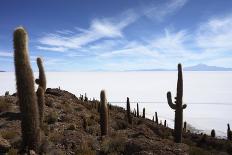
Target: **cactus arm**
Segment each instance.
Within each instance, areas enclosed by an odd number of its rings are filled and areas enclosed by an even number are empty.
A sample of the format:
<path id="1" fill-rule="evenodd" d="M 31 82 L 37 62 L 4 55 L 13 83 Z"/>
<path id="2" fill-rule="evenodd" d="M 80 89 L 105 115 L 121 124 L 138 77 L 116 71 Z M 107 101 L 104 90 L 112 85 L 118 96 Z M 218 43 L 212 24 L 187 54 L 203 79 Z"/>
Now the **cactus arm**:
<path id="1" fill-rule="evenodd" d="M 171 92 L 168 92 L 167 94 L 167 98 L 169 106 L 173 109 L 176 109 L 176 105 L 174 103 L 173 105 L 171 94 Z"/>
<path id="2" fill-rule="evenodd" d="M 182 109 L 185 109 L 187 106 L 185 103 L 182 107 Z"/>

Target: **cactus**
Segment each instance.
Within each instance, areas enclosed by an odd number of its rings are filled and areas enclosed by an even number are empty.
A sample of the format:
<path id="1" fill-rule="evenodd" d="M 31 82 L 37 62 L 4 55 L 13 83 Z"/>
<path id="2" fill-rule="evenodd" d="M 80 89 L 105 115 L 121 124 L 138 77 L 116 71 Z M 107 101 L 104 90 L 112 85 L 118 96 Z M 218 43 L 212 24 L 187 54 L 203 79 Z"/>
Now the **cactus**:
<path id="1" fill-rule="evenodd" d="M 84 101 L 88 102 L 88 98 L 86 92 L 85 94 Z"/>
<path id="2" fill-rule="evenodd" d="M 167 127 L 167 124 L 165 119 L 164 123 L 164 127 Z"/>
<path id="3" fill-rule="evenodd" d="M 139 106 L 137 102 L 137 117 L 139 117 Z"/>
<path id="4" fill-rule="evenodd" d="M 230 124 L 227 124 L 228 129 L 227 130 L 227 138 L 228 140 L 232 140 L 232 133 L 230 129 Z"/>
<path id="5" fill-rule="evenodd" d="M 186 132 L 187 130 L 187 125 L 186 120 L 184 123 L 183 132 Z"/>
<path id="6" fill-rule="evenodd" d="M 216 134 L 214 129 L 212 130 L 211 131 L 211 137 L 215 138 Z"/>
<path id="7" fill-rule="evenodd" d="M 109 117 L 108 112 L 107 101 L 105 92 L 103 89 L 100 94 L 100 118 L 101 134 L 102 136 L 107 135 L 108 135 L 108 115 Z"/>
<path id="8" fill-rule="evenodd" d="M 43 128 L 44 112 L 44 107 L 45 101 L 44 94 L 44 90 L 40 85 L 39 88 L 38 88 L 36 93 L 37 95 L 38 108 L 39 112 L 39 116 L 40 128 Z"/>
<path id="9" fill-rule="evenodd" d="M 143 118 L 145 118 L 145 108 L 143 108 Z"/>
<path id="10" fill-rule="evenodd" d="M 129 124 L 132 124 L 132 120 L 130 108 L 130 104 L 129 97 L 127 97 L 127 119 Z"/>
<path id="11" fill-rule="evenodd" d="M 158 118 L 157 112 L 155 112 L 155 117 L 156 121 L 155 121 L 158 126 L 158 121 L 159 123 Z"/>
<path id="12" fill-rule="evenodd" d="M 39 79 L 37 79 L 35 80 L 36 84 L 37 84 L 42 88 L 43 88 L 45 93 L 46 89 L 46 78 L 44 69 L 43 64 L 43 62 L 41 58 L 37 58 L 37 65 L 39 69 Z"/>
<path id="13" fill-rule="evenodd" d="M 28 49 L 28 39 L 27 32 L 22 27 L 18 27 L 14 32 L 14 59 L 15 69 L 16 79 L 17 93 L 21 114 L 21 120 L 22 142 L 22 151 L 34 150 L 37 151 L 39 146 L 40 137 L 38 110 L 37 100 L 36 97 L 34 85 L 34 79 L 32 70 L 30 65 Z"/>
<path id="14" fill-rule="evenodd" d="M 183 89 L 183 81 L 182 72 L 182 68 L 181 64 L 178 64 L 178 73 L 177 90 L 177 95 L 175 99 L 176 99 L 175 104 L 172 102 L 171 92 L 169 92 L 167 93 L 167 97 L 168 103 L 171 108 L 175 110 L 175 116 L 174 133 L 174 141 L 177 143 L 181 143 L 182 141 L 182 135 L 183 117 L 183 108 L 184 110 L 187 106 L 186 104 L 182 105 Z"/>
<path id="15" fill-rule="evenodd" d="M 154 117 L 153 115 L 152 121 L 154 122 Z"/>

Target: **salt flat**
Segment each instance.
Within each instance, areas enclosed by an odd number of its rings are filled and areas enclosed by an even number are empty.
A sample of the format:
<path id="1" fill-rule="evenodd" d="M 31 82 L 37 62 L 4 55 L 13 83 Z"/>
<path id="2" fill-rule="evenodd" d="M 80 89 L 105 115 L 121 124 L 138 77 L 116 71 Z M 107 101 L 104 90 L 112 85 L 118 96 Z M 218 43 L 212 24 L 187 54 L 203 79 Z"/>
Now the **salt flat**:
<path id="1" fill-rule="evenodd" d="M 47 75 L 48 87 L 60 87 L 77 95 L 87 93 L 88 97 L 92 98 L 94 97 L 99 99 L 100 90 L 105 89 L 108 97 L 108 101 L 121 106 L 125 107 L 126 97 L 130 97 L 131 105 L 132 109 L 136 107 L 136 103 L 138 102 L 140 106 L 140 112 L 142 112 L 142 108 L 145 107 L 147 116 L 151 118 L 155 113 L 157 111 L 162 120 L 166 119 L 171 128 L 173 125 L 174 111 L 170 109 L 166 101 L 166 94 L 169 89 L 172 93 L 173 97 L 175 96 L 177 75 L 177 72 L 173 71 L 167 72 L 48 72 Z M 209 132 L 212 128 L 216 129 L 216 134 L 222 136 L 226 136 L 227 123 L 232 124 L 232 117 L 231 113 L 232 109 L 232 103 L 231 99 L 232 95 L 232 72 L 192 72 L 184 72 L 184 101 L 188 106 L 184 111 L 184 119 L 194 127 Z M 13 72 L 2 72 L 0 75 L 0 94 L 3 95 L 8 89 L 11 93 L 15 92 L 15 76 Z M 35 73 L 36 78 L 39 73 Z"/>

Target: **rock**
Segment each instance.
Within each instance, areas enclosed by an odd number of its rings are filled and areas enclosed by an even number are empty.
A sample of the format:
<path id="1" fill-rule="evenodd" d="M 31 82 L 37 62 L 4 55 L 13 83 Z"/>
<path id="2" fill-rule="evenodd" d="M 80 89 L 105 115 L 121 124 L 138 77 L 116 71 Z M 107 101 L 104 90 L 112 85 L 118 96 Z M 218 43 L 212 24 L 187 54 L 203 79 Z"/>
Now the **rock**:
<path id="1" fill-rule="evenodd" d="M 9 141 L 5 139 L 0 136 L 0 153 L 5 153 L 9 151 L 7 150 L 9 150 L 11 146 L 9 142 L 7 142 Z"/>

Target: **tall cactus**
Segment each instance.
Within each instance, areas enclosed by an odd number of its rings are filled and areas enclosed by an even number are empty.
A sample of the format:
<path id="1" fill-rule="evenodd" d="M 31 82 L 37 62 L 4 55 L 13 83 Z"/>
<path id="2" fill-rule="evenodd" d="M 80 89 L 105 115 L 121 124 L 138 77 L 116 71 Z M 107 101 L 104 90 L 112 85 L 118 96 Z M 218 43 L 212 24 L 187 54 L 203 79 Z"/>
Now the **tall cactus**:
<path id="1" fill-rule="evenodd" d="M 139 117 L 139 106 L 137 102 L 137 117 Z"/>
<path id="2" fill-rule="evenodd" d="M 183 81 L 182 72 L 182 68 L 181 64 L 178 64 L 178 73 L 177 90 L 177 95 L 175 99 L 176 99 L 175 104 L 172 102 L 171 92 L 169 92 L 167 93 L 167 97 L 168 103 L 171 108 L 175 110 L 175 117 L 174 134 L 174 141 L 177 143 L 181 143 L 182 141 L 182 135 L 183 117 L 183 108 L 184 110 L 187 106 L 186 104 L 182 105 L 183 89 Z"/>
<path id="3" fill-rule="evenodd" d="M 108 108 L 107 103 L 106 94 L 104 90 L 102 90 L 100 94 L 100 118 L 101 134 L 102 136 L 107 135 L 108 135 L 109 126 L 108 123 Z"/>
<path id="4" fill-rule="evenodd" d="M 32 70 L 30 65 L 28 49 L 28 38 L 27 33 L 24 29 L 23 27 L 18 27 L 14 32 L 14 56 L 15 72 L 16 76 L 17 94 L 18 97 L 21 114 L 21 120 L 22 142 L 22 147 L 23 151 L 33 150 L 38 151 L 40 136 L 39 138 L 40 133 L 39 126 L 38 107 L 36 97 L 34 86 L 34 79 Z"/>
<path id="5" fill-rule="evenodd" d="M 42 88 L 43 88 L 45 92 L 46 90 L 46 77 L 43 65 L 43 62 L 41 58 L 37 58 L 37 65 L 39 69 L 39 78 L 35 80 L 36 84 L 37 84 Z"/>
<path id="6" fill-rule="evenodd" d="M 129 124 L 132 124 L 132 120 L 130 108 L 130 104 L 129 97 L 127 97 L 127 119 Z"/>
<path id="7" fill-rule="evenodd" d="M 40 128 L 43 128 L 44 114 L 44 110 L 45 100 L 44 93 L 45 93 L 43 88 L 40 86 L 39 86 L 36 93 L 37 95 L 38 108 L 39 112 L 39 116 Z"/>

